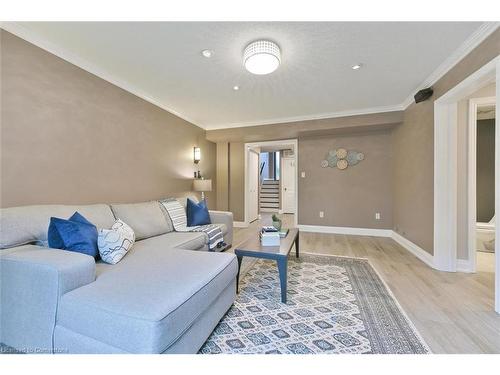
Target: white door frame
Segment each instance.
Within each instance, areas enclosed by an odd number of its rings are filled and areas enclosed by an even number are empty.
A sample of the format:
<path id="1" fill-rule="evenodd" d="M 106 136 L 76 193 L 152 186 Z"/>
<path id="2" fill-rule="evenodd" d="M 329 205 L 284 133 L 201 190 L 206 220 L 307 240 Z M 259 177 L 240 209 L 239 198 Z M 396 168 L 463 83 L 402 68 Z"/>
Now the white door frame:
<path id="1" fill-rule="evenodd" d="M 250 199 L 250 195 L 248 195 L 248 200 L 245 198 L 245 202 L 249 204 L 245 207 L 245 221 L 249 223 L 258 219 L 259 217 L 259 192 L 257 191 L 257 202 L 253 202 L 257 205 L 257 214 L 255 218 L 250 218 L 248 215 L 249 210 L 247 210 L 251 204 Z M 259 153 L 252 148 L 248 148 L 246 155 L 248 159 L 249 153 L 254 153 L 257 157 L 257 174 L 256 178 L 257 184 L 257 189 L 259 188 L 259 176 L 258 178 L 260 164 L 260 160 Z M 246 197 L 250 187 L 246 185 L 250 183 L 250 178 L 246 178 L 250 175 L 250 171 L 248 168 L 248 163 L 245 169 L 245 178 L 247 182 L 245 184 L 245 193 Z"/>
<path id="2" fill-rule="evenodd" d="M 434 103 L 434 267 L 440 270 L 455 272 L 457 268 L 457 168 L 457 105 L 458 101 L 469 96 L 479 89 L 491 83 L 496 81 L 496 107 L 499 108 L 500 94 L 500 56 L 497 57 L 479 69 L 439 98 Z M 495 310 L 500 313 L 500 241 L 495 241 Z M 495 211 L 500 213 L 500 173 L 495 174 Z M 500 145 L 500 122 L 497 116 L 496 121 L 496 145 Z M 496 165 L 500 165 L 500 147 L 496 146 L 495 159 Z M 500 220 L 495 221 L 496 237 L 500 239 Z"/>
<path id="3" fill-rule="evenodd" d="M 297 161 L 295 157 L 296 156 L 292 157 L 287 156 L 281 158 L 280 167 L 280 193 L 281 201 L 280 199 L 281 207 L 281 211 L 285 211 L 284 204 L 283 205 L 284 200 L 284 196 L 285 194 L 283 190 L 283 185 L 284 179 L 282 177 L 286 175 L 286 173 L 284 173 L 284 159 L 289 159 L 293 161 L 295 166 L 291 169 L 295 169 L 295 173 L 297 170 Z M 294 213 L 295 215 L 297 209 L 296 200 L 297 196 L 297 192 L 295 190 L 294 195 Z M 296 184 L 297 178 L 295 175 L 294 184 L 295 186 Z"/>
<path id="4" fill-rule="evenodd" d="M 285 139 L 287 140 L 268 141 L 245 143 L 244 146 L 244 180 L 245 178 L 244 185 L 245 189 L 244 190 L 244 226 L 249 226 L 248 210 L 249 200 L 249 194 L 247 194 L 249 181 L 247 177 L 248 165 L 248 153 L 250 148 L 269 146 L 293 146 L 294 151 L 295 163 L 295 189 L 296 193 L 295 198 L 295 205 L 294 226 L 297 227 L 298 225 L 298 156 L 298 139 Z"/>
<path id="5" fill-rule="evenodd" d="M 483 97 L 469 99 L 468 118 L 468 199 L 468 267 L 467 271 L 472 272 L 476 272 L 477 251 L 476 246 L 477 218 L 477 180 L 476 176 L 477 172 L 477 113 L 479 108 L 489 105 L 496 105 L 496 97 Z"/>

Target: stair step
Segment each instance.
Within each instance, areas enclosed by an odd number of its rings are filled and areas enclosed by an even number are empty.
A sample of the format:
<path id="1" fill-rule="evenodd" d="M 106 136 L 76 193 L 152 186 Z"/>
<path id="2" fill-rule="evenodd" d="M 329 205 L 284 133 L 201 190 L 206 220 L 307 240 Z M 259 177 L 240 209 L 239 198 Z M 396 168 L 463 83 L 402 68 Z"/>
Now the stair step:
<path id="1" fill-rule="evenodd" d="M 265 205 L 261 205 L 260 208 L 279 208 L 279 204 L 267 204 Z"/>
<path id="2" fill-rule="evenodd" d="M 263 180 L 263 184 L 268 185 L 278 185 L 279 183 L 279 181 L 277 180 Z"/>
<path id="3" fill-rule="evenodd" d="M 279 208 L 262 208 L 261 206 L 260 211 L 261 212 L 273 212 L 277 213 L 279 212 Z"/>
<path id="4" fill-rule="evenodd" d="M 263 191 L 268 192 L 279 191 L 279 188 L 277 187 L 266 187 L 262 186 L 260 190 Z"/>
<path id="5" fill-rule="evenodd" d="M 275 203 L 279 204 L 279 199 L 268 199 L 264 200 L 260 200 L 260 204 Z"/>
<path id="6" fill-rule="evenodd" d="M 279 200 L 279 194 L 260 194 L 260 199 L 265 198 L 278 198 Z"/>

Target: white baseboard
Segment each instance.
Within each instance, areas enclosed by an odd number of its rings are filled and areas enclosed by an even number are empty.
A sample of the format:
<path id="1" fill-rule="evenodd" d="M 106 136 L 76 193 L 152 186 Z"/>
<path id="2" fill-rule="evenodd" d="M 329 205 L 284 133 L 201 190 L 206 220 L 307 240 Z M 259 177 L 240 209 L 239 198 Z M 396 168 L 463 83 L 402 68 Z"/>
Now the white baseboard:
<path id="1" fill-rule="evenodd" d="M 414 243 L 394 231 L 390 231 L 392 232 L 392 239 L 396 241 L 399 244 L 410 252 L 422 261 L 432 268 L 435 268 L 434 263 L 434 256 L 429 253 Z"/>
<path id="2" fill-rule="evenodd" d="M 340 227 L 328 226 L 306 225 L 298 225 L 299 231 L 310 232 L 323 233 L 340 234 L 353 235 L 368 236 L 387 237 L 391 237 L 392 230 L 386 229 L 357 228 L 351 227 Z"/>
<path id="3" fill-rule="evenodd" d="M 298 225 L 300 231 L 307 232 L 325 233 L 336 234 L 383 237 L 387 237 L 391 238 L 429 266 L 435 269 L 433 256 L 414 243 L 390 229 L 377 229 L 365 228 L 343 227 L 325 226 L 307 225 Z M 462 269 L 456 271 L 464 272 Z"/>
<path id="4" fill-rule="evenodd" d="M 472 273 L 474 272 L 472 264 L 472 262 L 468 260 L 461 259 L 457 259 L 457 265 L 456 270 L 457 272 Z"/>
<path id="5" fill-rule="evenodd" d="M 233 221 L 233 227 L 240 228 L 245 228 L 249 226 L 249 224 L 245 222 L 237 221 Z"/>
<path id="6" fill-rule="evenodd" d="M 429 253 L 411 241 L 392 230 L 388 229 L 357 228 L 351 227 L 318 226 L 318 225 L 298 225 L 299 230 L 305 232 L 352 235 L 365 236 L 384 237 L 391 238 L 431 268 L 436 269 L 434 262 L 434 257 Z M 464 272 L 468 273 L 473 272 L 469 261 L 467 260 L 458 259 L 456 272 Z M 248 227 L 248 224 L 241 222 L 234 222 L 234 227 Z"/>

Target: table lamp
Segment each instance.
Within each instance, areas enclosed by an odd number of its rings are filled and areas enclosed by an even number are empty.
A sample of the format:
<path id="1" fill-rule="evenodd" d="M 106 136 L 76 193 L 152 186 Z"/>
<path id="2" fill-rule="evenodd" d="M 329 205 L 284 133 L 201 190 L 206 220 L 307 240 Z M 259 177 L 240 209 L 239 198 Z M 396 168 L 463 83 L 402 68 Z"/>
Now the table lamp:
<path id="1" fill-rule="evenodd" d="M 194 191 L 199 192 L 201 192 L 201 199 L 204 200 L 205 198 L 204 192 L 208 192 L 212 191 L 212 183 L 211 179 L 194 179 L 193 184 Z"/>

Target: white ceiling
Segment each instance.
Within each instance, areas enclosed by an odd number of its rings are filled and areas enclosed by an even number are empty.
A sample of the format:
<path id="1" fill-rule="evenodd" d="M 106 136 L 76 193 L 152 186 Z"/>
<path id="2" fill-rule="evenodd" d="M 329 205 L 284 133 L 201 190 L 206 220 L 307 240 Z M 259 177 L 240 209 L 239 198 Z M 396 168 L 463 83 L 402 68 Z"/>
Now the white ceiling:
<path id="1" fill-rule="evenodd" d="M 328 117 L 344 114 L 364 113 L 399 109 L 448 57 L 458 50 L 484 26 L 477 22 L 388 23 L 338 22 L 231 22 L 195 22 L 89 23 L 67 22 L 28 23 L 15 23 L 5 28 L 52 52 L 202 127 L 209 129 Z M 257 38 L 268 38 L 278 43 L 282 51 L 282 64 L 274 73 L 264 76 L 255 76 L 244 70 L 242 63 L 242 52 L 246 45 Z M 214 53 L 210 60 L 201 56 L 202 49 L 212 49 Z M 350 67 L 359 61 L 365 66 L 356 72 Z M 240 91 L 233 91 L 233 85 L 239 85 Z"/>

